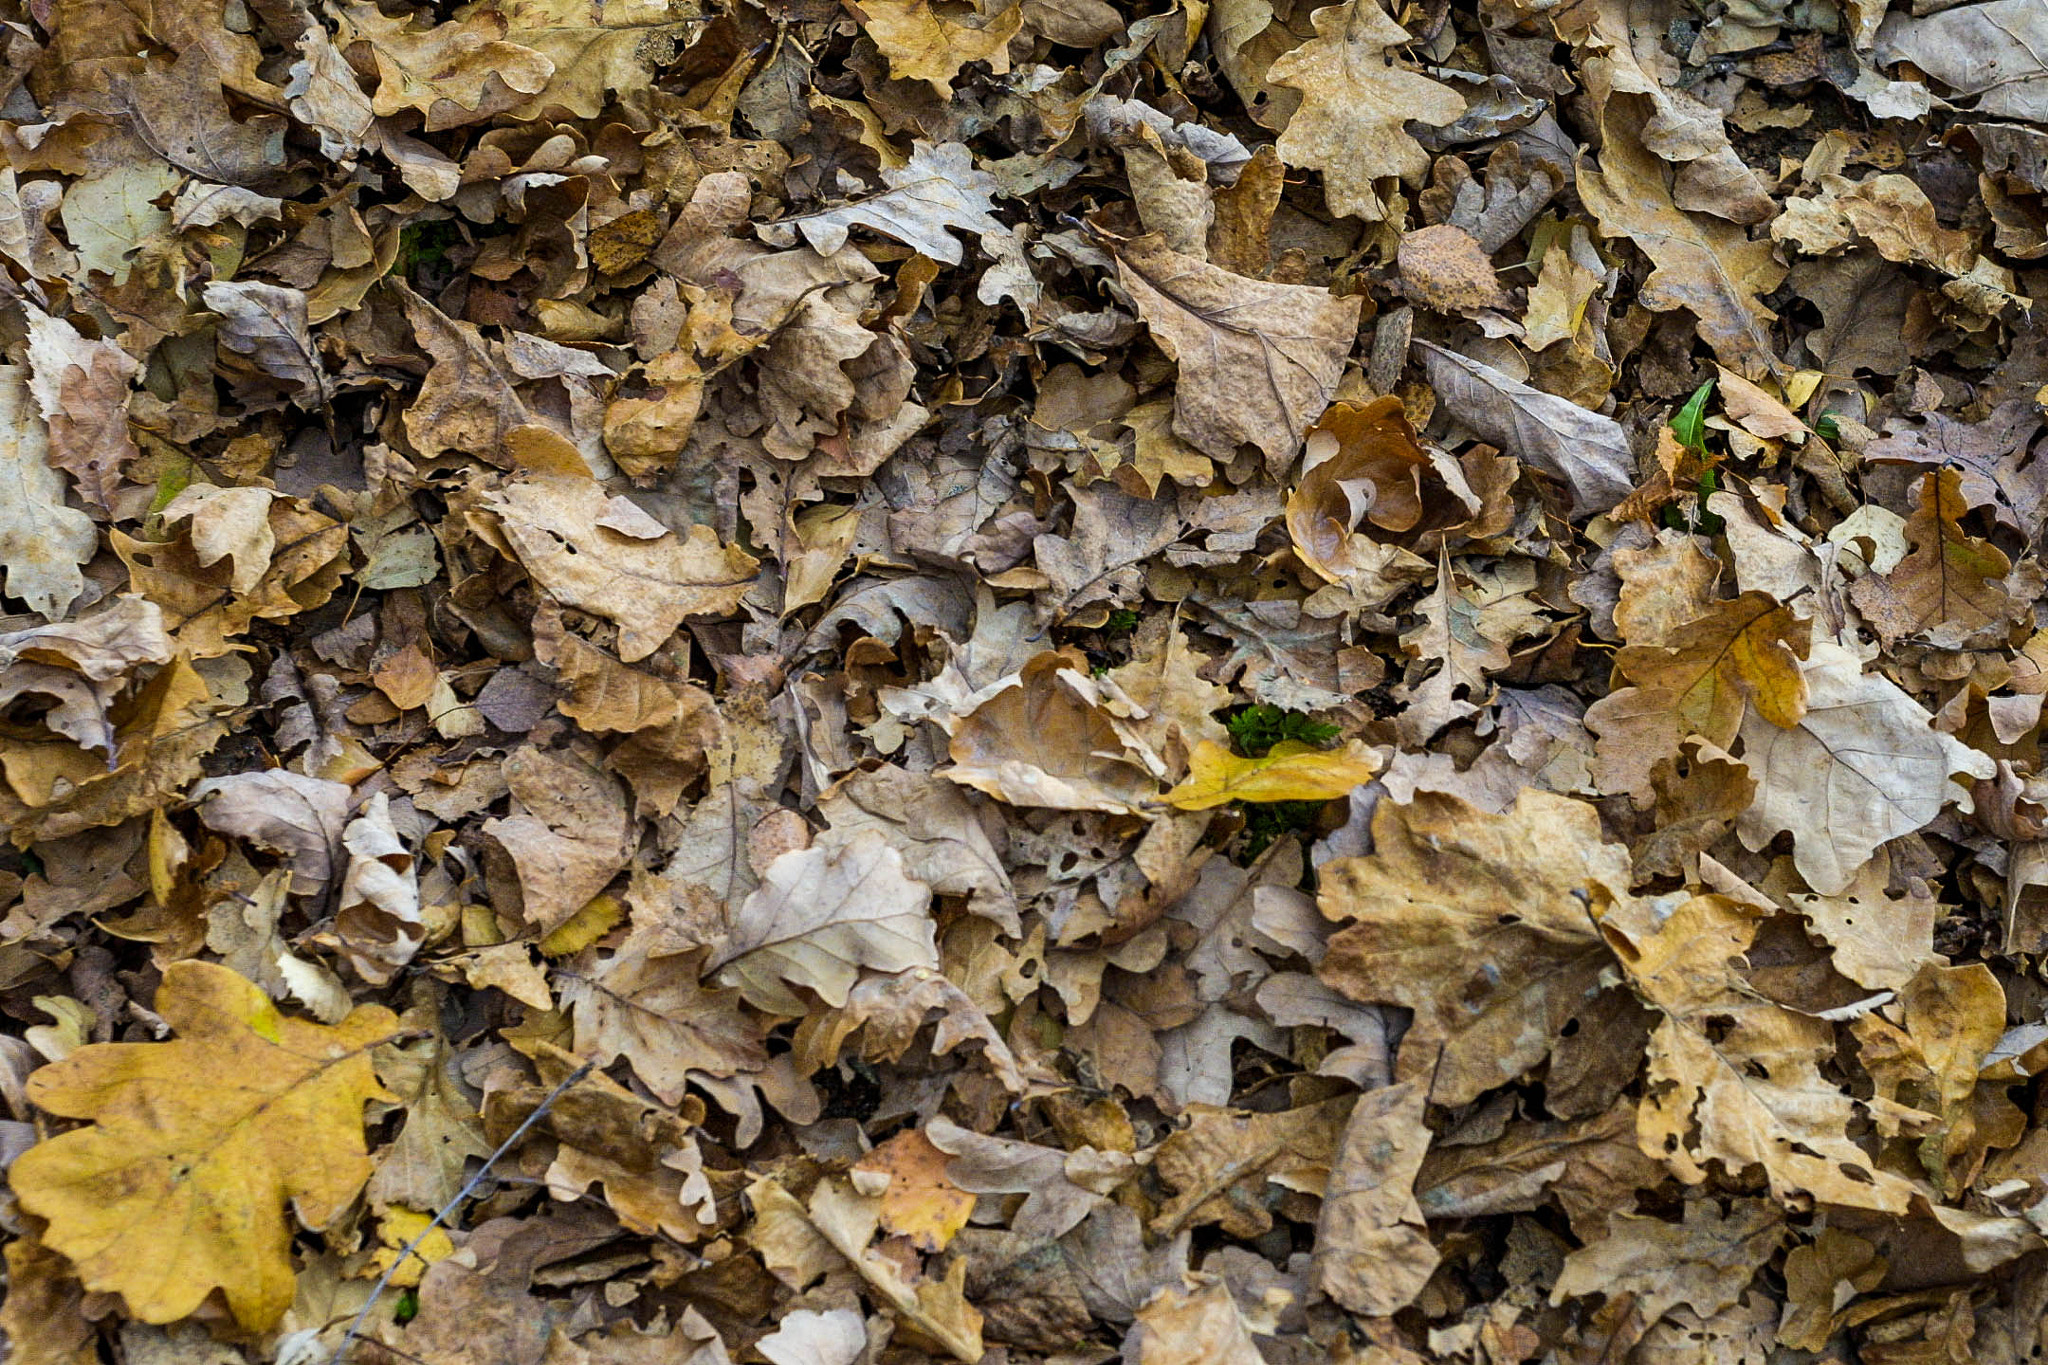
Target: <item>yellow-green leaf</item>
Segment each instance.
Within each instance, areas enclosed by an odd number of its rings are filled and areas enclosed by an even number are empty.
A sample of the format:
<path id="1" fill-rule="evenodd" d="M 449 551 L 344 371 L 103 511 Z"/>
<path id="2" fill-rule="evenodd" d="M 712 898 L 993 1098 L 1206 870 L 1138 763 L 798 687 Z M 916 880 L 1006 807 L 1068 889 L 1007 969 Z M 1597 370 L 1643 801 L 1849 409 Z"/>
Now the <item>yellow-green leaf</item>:
<path id="1" fill-rule="evenodd" d="M 1205 810 L 1234 801 L 1261 803 L 1333 799 L 1345 795 L 1379 771 L 1379 760 L 1358 740 L 1336 750 L 1318 750 L 1297 741 L 1282 741 L 1263 758 L 1243 758 L 1212 741 L 1204 740 L 1191 755 L 1189 777 L 1164 795 L 1164 801 L 1182 810 Z"/>

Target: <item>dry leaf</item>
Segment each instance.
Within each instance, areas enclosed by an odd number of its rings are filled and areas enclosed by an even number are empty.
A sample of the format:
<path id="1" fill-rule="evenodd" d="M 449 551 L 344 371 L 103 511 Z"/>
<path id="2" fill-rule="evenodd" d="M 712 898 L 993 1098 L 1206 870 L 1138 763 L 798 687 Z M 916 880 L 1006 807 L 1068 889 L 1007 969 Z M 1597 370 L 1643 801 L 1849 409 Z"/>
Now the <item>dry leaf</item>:
<path id="1" fill-rule="evenodd" d="M 1253 281 L 1168 249 L 1156 236 L 1121 243 L 1116 253 L 1119 277 L 1163 350 L 1180 364 L 1180 383 L 1176 389 L 1174 431 L 1202 452 L 1224 461 L 1233 457 L 1240 441 L 1256 445 L 1276 473 L 1293 459 L 1311 422 L 1328 406 L 1355 338 L 1361 304 L 1358 299 L 1337 299 L 1324 289 Z"/>
<path id="2" fill-rule="evenodd" d="M 1864 673 L 1857 657 L 1838 646 L 1816 642 L 1802 669 L 1808 683 L 1808 708 L 1797 726 L 1782 729 L 1754 711 L 1741 727 L 1742 757 L 1758 787 L 1756 802 L 1737 823 L 1744 842 L 1756 849 L 1783 830 L 1793 833 L 1795 865 L 1814 891 L 1827 896 L 1842 891 L 1881 844 L 1926 826 L 1960 790 L 1949 785 L 1951 773 L 1990 778 L 1992 760 L 1931 727 L 1932 716 L 1881 675 Z"/>

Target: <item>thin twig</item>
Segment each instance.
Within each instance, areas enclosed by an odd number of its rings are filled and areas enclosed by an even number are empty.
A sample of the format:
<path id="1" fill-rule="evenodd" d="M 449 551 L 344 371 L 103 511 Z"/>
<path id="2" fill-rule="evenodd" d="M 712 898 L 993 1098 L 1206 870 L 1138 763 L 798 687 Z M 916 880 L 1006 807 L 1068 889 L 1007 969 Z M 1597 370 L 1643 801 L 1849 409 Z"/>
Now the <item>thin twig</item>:
<path id="1" fill-rule="evenodd" d="M 374 1284 L 369 1297 L 350 1325 L 342 1340 L 327 1361 L 327 1365 L 342 1365 L 353 1342 L 394 1275 L 427 1237 L 442 1225 L 487 1176 L 495 1163 L 523 1138 L 532 1127 L 544 1117 L 558 1097 L 594 1070 L 595 1062 L 587 1061 L 555 1086 L 534 1110 L 486 1159 L 481 1167 L 435 1215 L 426 1227 L 407 1244 Z"/>

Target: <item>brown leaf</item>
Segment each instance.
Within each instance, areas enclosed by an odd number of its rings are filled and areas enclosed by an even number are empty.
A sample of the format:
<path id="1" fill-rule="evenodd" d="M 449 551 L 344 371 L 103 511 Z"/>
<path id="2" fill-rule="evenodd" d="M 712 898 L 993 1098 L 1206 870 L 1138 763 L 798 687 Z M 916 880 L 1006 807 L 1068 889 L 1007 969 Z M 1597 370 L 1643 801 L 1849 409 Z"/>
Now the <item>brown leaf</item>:
<path id="1" fill-rule="evenodd" d="M 1412 1303 L 1436 1270 L 1439 1255 L 1426 1232 L 1413 1187 L 1433 1135 L 1423 1121 L 1428 1095 L 1415 1082 L 1407 1082 L 1367 1093 L 1352 1110 L 1329 1177 L 1318 1222 L 1314 1270 L 1317 1286 L 1351 1312 L 1387 1317 Z"/>
<path id="2" fill-rule="evenodd" d="M 1312 420 L 1328 406 L 1355 339 L 1361 301 L 1335 298 L 1325 289 L 1253 281 L 1168 249 L 1157 237 L 1140 237 L 1117 246 L 1118 275 L 1162 349 L 1180 364 L 1180 380 L 1175 392 L 1175 432 L 1203 452 L 1223 461 L 1232 458 L 1240 441 L 1257 446 L 1276 475 L 1293 459 Z"/>
<path id="3" fill-rule="evenodd" d="M 1525 1073 L 1549 1054 L 1559 1029 L 1594 991 L 1611 964 L 1592 916 L 1602 897 L 1625 896 L 1632 875 L 1626 850 L 1602 840 L 1593 806 L 1526 790 L 1506 816 L 1488 816 L 1454 797 L 1419 792 L 1411 804 L 1382 803 L 1373 821 L 1374 854 L 1325 864 L 1319 903 L 1328 919 L 1356 921 L 1334 935 L 1317 975 L 1355 1000 L 1402 1004 L 1416 1013 L 1398 1056 L 1402 1079 L 1430 1078 L 1431 1097 L 1441 1104 L 1462 1104 Z"/>

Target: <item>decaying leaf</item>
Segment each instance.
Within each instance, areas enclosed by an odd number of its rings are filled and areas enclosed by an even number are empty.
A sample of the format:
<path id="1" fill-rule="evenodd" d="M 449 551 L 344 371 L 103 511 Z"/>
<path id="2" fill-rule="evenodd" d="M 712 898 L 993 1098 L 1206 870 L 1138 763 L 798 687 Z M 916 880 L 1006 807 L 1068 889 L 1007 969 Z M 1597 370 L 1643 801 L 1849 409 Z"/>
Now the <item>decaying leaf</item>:
<path id="1" fill-rule="evenodd" d="M 1423 792 L 1410 805 L 1382 804 L 1373 821 L 1374 854 L 1326 864 L 1318 900 L 1327 918 L 1350 923 L 1333 935 L 1317 974 L 1352 999 L 1398 1003 L 1417 1012 L 1398 1056 L 1400 1076 L 1425 1080 L 1439 1103 L 1460 1104 L 1523 1073 L 1548 1055 L 1563 1024 L 1597 991 L 1610 964 L 1593 915 L 1598 896 L 1624 894 L 1632 878 L 1625 849 L 1603 841 L 1592 806 L 1526 790 L 1506 816 L 1488 816 L 1454 797 Z"/>
<path id="2" fill-rule="evenodd" d="M 1174 431 L 1196 448 L 1218 459 L 1230 459 L 1241 441 L 1256 445 L 1274 470 L 1285 466 L 1299 449 L 1310 423 L 1328 406 L 1355 336 L 1360 308 L 1357 299 L 1337 299 L 1321 288 L 1257 282 L 1175 252 L 1154 236 L 1134 239 L 1117 247 L 1119 276 L 1160 345 L 1181 367 L 1182 380 L 1176 389 Z"/>
<path id="3" fill-rule="evenodd" d="M 1816 643 L 1802 669 L 1807 681 L 1808 705 L 1798 724 L 1783 728 L 1754 712 L 1742 725 L 1743 760 L 1758 784 L 1756 801 L 1737 823 L 1744 840 L 1757 848 L 1781 831 L 1791 831 L 1799 873 L 1823 896 L 1841 891 L 1881 844 L 1927 825 L 1960 790 L 1950 785 L 1951 774 L 1991 777 L 1992 760 L 1931 727 L 1932 716 L 1883 676 L 1864 672 L 1857 657 L 1836 645 Z"/>

